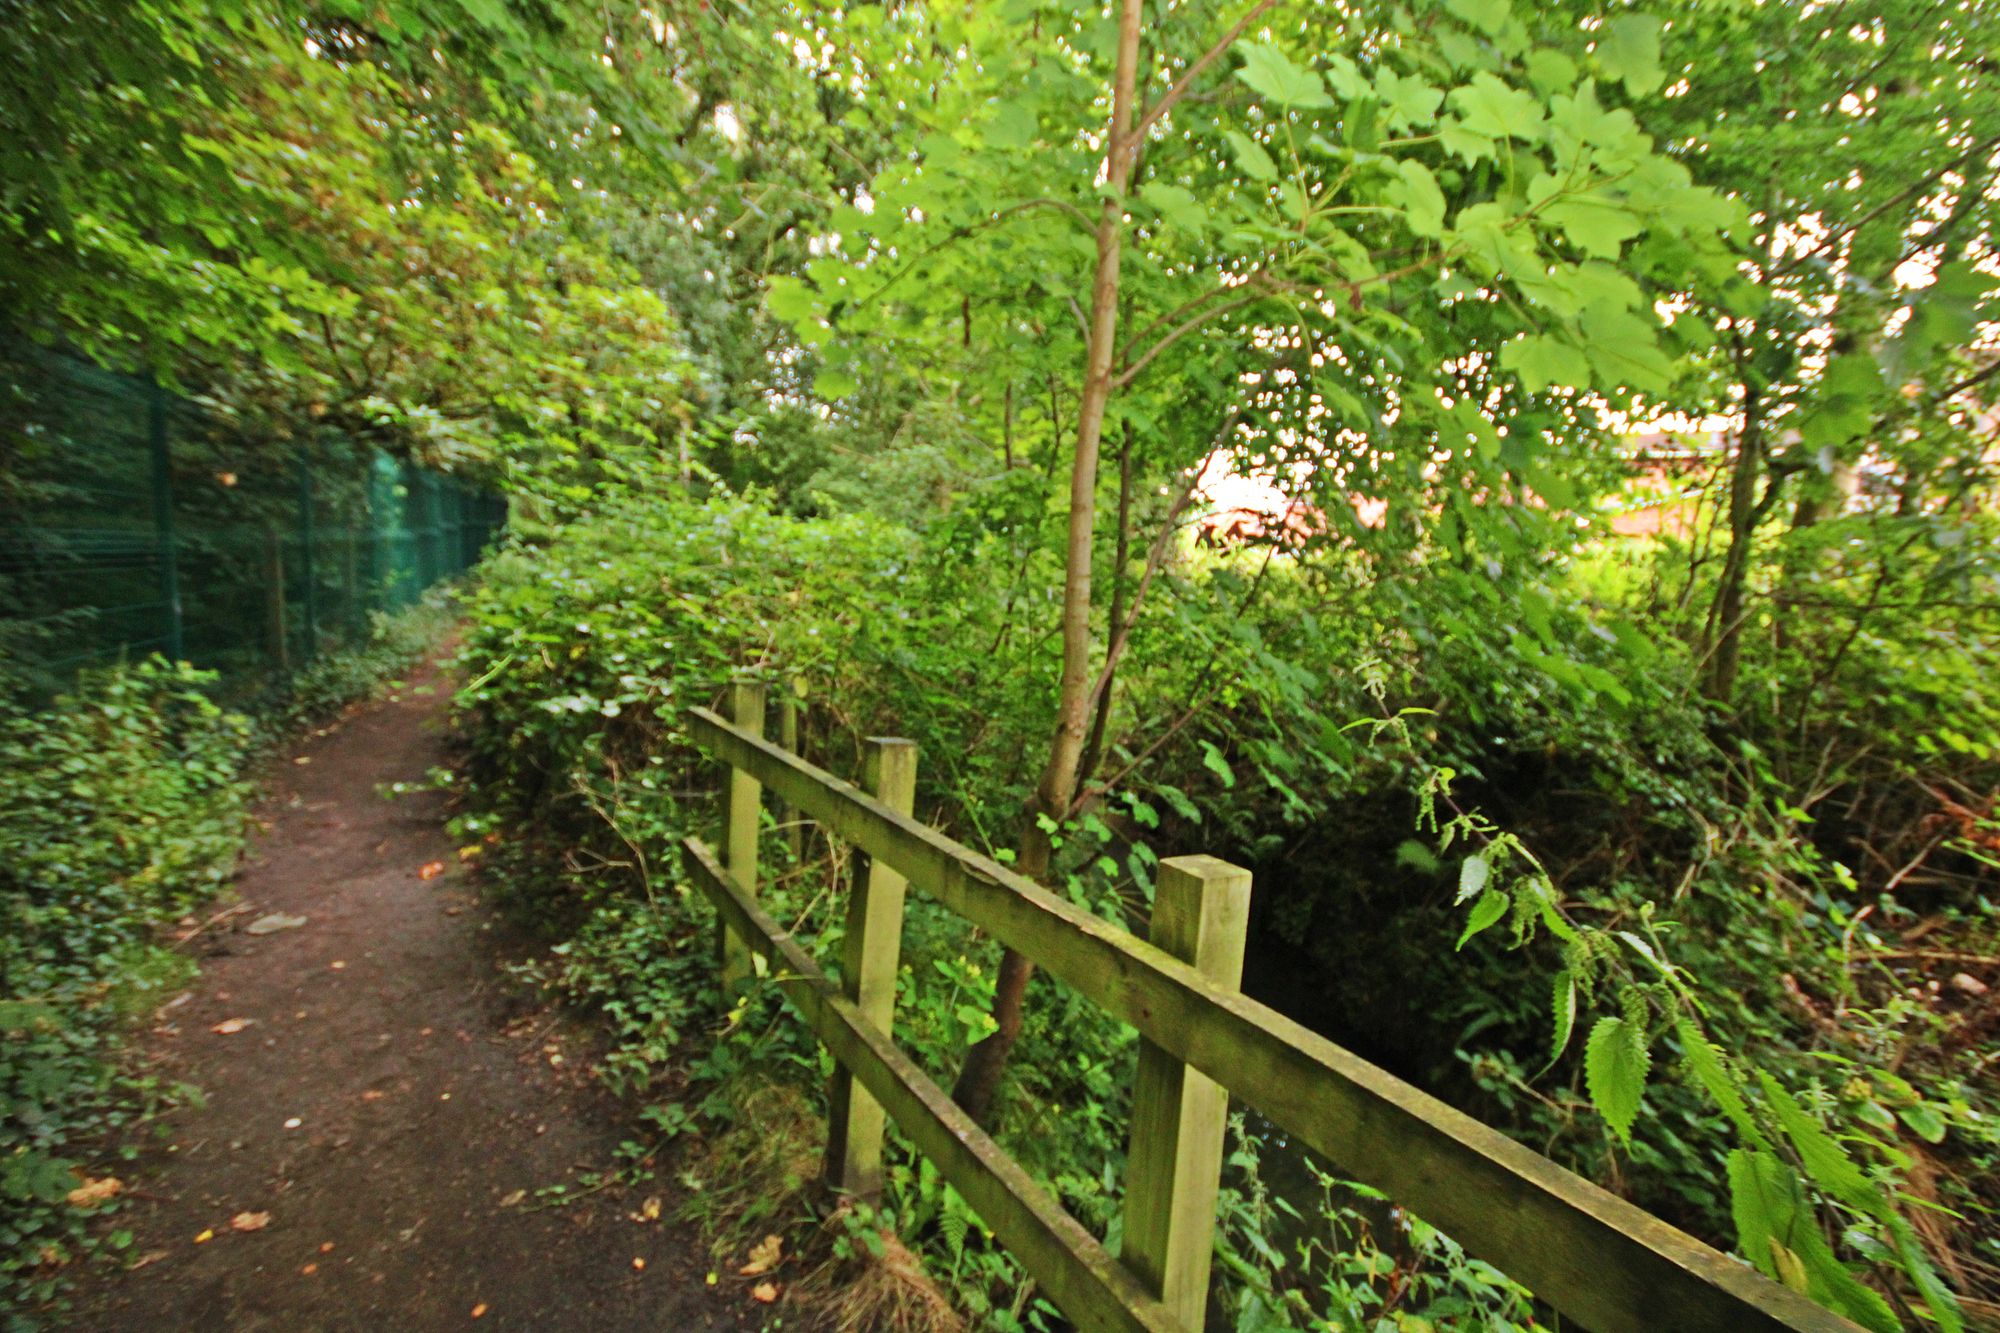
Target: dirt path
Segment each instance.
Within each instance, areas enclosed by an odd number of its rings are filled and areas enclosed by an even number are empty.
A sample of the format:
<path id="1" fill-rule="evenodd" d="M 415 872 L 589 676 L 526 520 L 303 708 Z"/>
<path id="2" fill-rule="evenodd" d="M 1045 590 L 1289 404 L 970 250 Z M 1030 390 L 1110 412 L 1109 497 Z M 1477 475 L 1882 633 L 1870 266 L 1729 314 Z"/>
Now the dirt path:
<path id="1" fill-rule="evenodd" d="M 135 1230 L 134 1268 L 86 1282 L 72 1327 L 95 1330 L 593 1330 L 750 1329 L 760 1322 L 739 1291 L 708 1287 L 706 1251 L 684 1227 L 632 1219 L 663 1186 L 603 1190 L 569 1206 L 535 1210 L 536 1190 L 612 1164 L 622 1133 L 612 1110 L 580 1075 L 578 1054 L 552 1064 L 554 1024 L 498 972 L 518 947 L 461 875 L 436 795 L 381 799 L 377 784 L 416 780 L 445 757 L 440 727 L 447 686 L 424 672 L 395 698 L 357 712 L 283 757 L 238 886 L 247 909 L 209 932 L 197 989 L 165 1014 L 155 1042 L 167 1073 L 201 1087 L 208 1105 L 175 1112 L 164 1125 L 170 1137 L 125 1173 L 144 1193 L 118 1222 Z M 272 912 L 306 916 L 303 926 L 255 936 L 243 927 Z M 239 1214 L 269 1214 L 261 1229 L 233 1229 Z"/>

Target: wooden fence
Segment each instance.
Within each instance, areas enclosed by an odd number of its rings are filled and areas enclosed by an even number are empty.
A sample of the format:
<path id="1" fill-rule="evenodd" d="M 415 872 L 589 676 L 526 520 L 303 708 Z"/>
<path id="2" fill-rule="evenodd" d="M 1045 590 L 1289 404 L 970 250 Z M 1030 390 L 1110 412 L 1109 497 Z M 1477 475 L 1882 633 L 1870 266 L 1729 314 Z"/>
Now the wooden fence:
<path id="1" fill-rule="evenodd" d="M 752 976 L 754 954 L 837 1060 L 827 1174 L 836 1187 L 866 1194 L 879 1184 L 884 1113 L 944 1175 L 1062 1311 L 1083 1330 L 1200 1330 L 1203 1321 L 1227 1100 L 1232 1094 L 1355 1179 L 1383 1191 L 1595 1333 L 1755 1333 L 1779 1330 L 1856 1333 L 1855 1326 L 1237 992 L 1250 875 L 1207 856 L 1162 861 L 1149 940 L 1142 940 L 911 818 L 916 752 L 907 740 L 870 740 L 865 792 L 764 738 L 765 694 L 759 683 L 732 685 L 730 722 L 709 709 L 691 709 L 692 735 L 727 767 L 727 829 L 722 859 L 695 837 L 683 845 L 689 877 L 715 903 L 724 926 L 723 973 L 732 983 Z M 913 886 L 1138 1030 L 1143 1040 L 1135 1089 L 1122 1256 L 1114 1257 L 892 1043 L 894 992 L 905 886 Z M 841 980 L 837 986 L 757 903 L 757 840 L 765 788 L 796 813 L 808 816 L 869 858 L 848 907 Z"/>

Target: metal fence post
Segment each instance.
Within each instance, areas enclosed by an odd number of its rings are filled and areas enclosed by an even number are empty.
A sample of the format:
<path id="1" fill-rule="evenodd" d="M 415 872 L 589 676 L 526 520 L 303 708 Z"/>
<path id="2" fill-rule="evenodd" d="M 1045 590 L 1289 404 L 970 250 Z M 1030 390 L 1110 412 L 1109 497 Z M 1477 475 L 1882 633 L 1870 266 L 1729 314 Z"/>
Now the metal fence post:
<path id="1" fill-rule="evenodd" d="M 178 582 L 177 547 L 174 523 L 166 397 L 157 380 L 148 380 L 148 430 L 151 459 L 151 494 L 158 555 L 160 594 L 164 606 L 167 654 L 171 660 L 180 661 L 185 657 L 183 613 Z"/>
<path id="2" fill-rule="evenodd" d="M 886 1035 L 892 1033 L 906 887 L 906 877 L 870 856 L 855 880 L 848 905 L 842 949 L 842 989 L 870 1024 Z M 878 1193 L 882 1182 L 882 1143 L 886 1117 L 883 1107 L 842 1068 L 836 1065 L 830 1098 L 827 1176 L 834 1188 L 868 1198 Z M 878 801 L 900 814 L 912 813 L 918 748 L 910 739 L 871 738 L 867 741 L 865 785 Z"/>
<path id="3" fill-rule="evenodd" d="M 1226 1089 L 1142 1038 L 1135 1080 L 1125 1204 L 1123 1262 L 1192 1330 L 1204 1325 L 1228 1101 Z M 1161 861 L 1150 927 L 1150 941 L 1224 988 L 1235 990 L 1241 982 L 1251 885 L 1251 872 L 1209 856 L 1187 856 Z"/>
<path id="4" fill-rule="evenodd" d="M 318 643 L 318 596 L 315 551 L 313 482 L 309 463 L 302 457 L 296 465 L 300 530 L 301 572 L 303 587 L 304 637 L 301 654 L 301 662 L 309 662 L 316 656 Z"/>

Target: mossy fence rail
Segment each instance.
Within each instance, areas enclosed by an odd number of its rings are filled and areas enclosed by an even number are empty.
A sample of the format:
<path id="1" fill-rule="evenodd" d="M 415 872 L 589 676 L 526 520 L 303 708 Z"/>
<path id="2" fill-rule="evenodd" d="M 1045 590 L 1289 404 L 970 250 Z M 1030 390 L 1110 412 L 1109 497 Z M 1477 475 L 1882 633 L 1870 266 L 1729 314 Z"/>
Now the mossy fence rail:
<path id="1" fill-rule="evenodd" d="M 899 739 L 869 741 L 864 791 L 765 738 L 765 688 L 740 681 L 730 688 L 730 720 L 704 707 L 690 710 L 692 736 L 727 768 L 724 854 L 691 837 L 683 845 L 689 877 L 719 909 L 725 982 L 750 980 L 753 953 L 837 1061 L 826 1170 L 835 1187 L 865 1195 L 879 1186 L 884 1113 L 940 1170 L 1065 1315 L 1085 1330 L 1193 1331 L 1202 1328 L 1227 1099 L 1233 1095 L 1362 1182 L 1383 1191 L 1595 1333 L 1854 1332 L 1855 1326 L 1238 992 L 1250 875 L 1208 856 L 1164 860 L 1147 941 L 1095 916 L 912 818 L 916 747 Z M 1114 1256 L 893 1044 L 893 1011 L 905 888 L 912 885 L 1136 1029 L 1143 1039 L 1134 1093 L 1122 1255 Z M 841 979 L 834 983 L 756 899 L 758 839 L 764 790 L 868 857 L 847 907 Z M 797 701 L 782 698 L 781 733 L 790 740 Z"/>

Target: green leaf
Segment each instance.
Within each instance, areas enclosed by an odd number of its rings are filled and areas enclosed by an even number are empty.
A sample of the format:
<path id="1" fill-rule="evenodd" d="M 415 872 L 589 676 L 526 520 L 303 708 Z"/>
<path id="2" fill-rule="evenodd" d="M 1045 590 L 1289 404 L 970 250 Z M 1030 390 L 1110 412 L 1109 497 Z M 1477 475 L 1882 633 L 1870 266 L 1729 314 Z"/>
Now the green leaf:
<path id="1" fill-rule="evenodd" d="M 821 399 L 834 400 L 846 397 L 854 393 L 858 387 L 857 381 L 845 370 L 833 367 L 824 367 L 815 375 L 814 392 Z"/>
<path id="2" fill-rule="evenodd" d="M 1384 193 L 1391 205 L 1404 209 L 1411 231 L 1422 237 L 1437 238 L 1443 236 L 1446 200 L 1431 170 L 1422 163 L 1413 159 L 1405 159 L 1398 165 L 1399 177 Z"/>
<path id="3" fill-rule="evenodd" d="M 1385 66 L 1377 67 L 1373 89 L 1382 102 L 1385 123 L 1392 132 L 1400 132 L 1408 129 L 1426 127 L 1433 122 L 1445 96 L 1442 90 L 1429 84 L 1417 75 L 1400 75 Z"/>
<path id="4" fill-rule="evenodd" d="M 1269 101 L 1278 105 L 1308 108 L 1325 108 L 1334 105 L 1321 80 L 1310 71 L 1299 67 L 1280 48 L 1266 43 L 1243 41 L 1236 48 L 1244 60 L 1235 72 L 1237 78 Z"/>
<path id="5" fill-rule="evenodd" d="M 1605 24 L 1595 52 L 1600 69 L 1611 79 L 1622 81 L 1633 96 L 1645 96 L 1664 83 L 1660 44 L 1662 25 L 1659 19 L 1639 14 L 1626 14 L 1609 19 Z"/>
<path id="6" fill-rule="evenodd" d="M 1575 974 L 1565 968 L 1554 977 L 1552 1010 L 1554 1029 L 1549 1063 L 1553 1065 L 1565 1052 L 1571 1040 L 1578 1012 L 1579 1000 Z"/>
<path id="7" fill-rule="evenodd" d="M 1919 1104 L 1902 1108 L 1898 1113 L 1905 1125 L 1925 1141 L 1932 1144 L 1942 1143 L 1948 1128 L 1943 1119 L 1930 1106 Z"/>
<path id="8" fill-rule="evenodd" d="M 1543 208 L 1540 216 L 1561 228 L 1565 236 L 1578 250 L 1593 258 L 1617 260 L 1625 242 L 1639 235 L 1643 229 L 1640 220 L 1620 203 L 1601 195 L 1583 194 L 1560 198 Z"/>
<path id="9" fill-rule="evenodd" d="M 1624 1017 L 1608 1017 L 1597 1020 L 1585 1045 L 1585 1081 L 1590 1098 L 1619 1139 L 1629 1146 L 1631 1129 L 1640 1108 L 1650 1064 L 1650 1055 L 1643 1030 Z"/>
<path id="10" fill-rule="evenodd" d="M 1736 1081 L 1730 1074 L 1719 1051 L 1690 1019 L 1683 1018 L 1675 1025 L 1686 1066 L 1709 1096 L 1725 1114 L 1745 1141 L 1759 1148 L 1768 1148 L 1769 1142 L 1757 1125 Z"/>
<path id="11" fill-rule="evenodd" d="M 1236 781 L 1233 771 L 1214 742 L 1202 741 L 1204 751 L 1202 761 L 1205 767 L 1219 778 L 1226 788 L 1233 788 Z"/>
<path id="12" fill-rule="evenodd" d="M 1506 24 L 1511 17 L 1511 8 L 1507 0 L 1446 0 L 1446 10 L 1469 26 L 1489 35 L 1498 33 Z"/>
<path id="13" fill-rule="evenodd" d="M 1586 353 L 1604 388 L 1622 383 L 1642 392 L 1661 392 L 1670 387 L 1675 377 L 1675 366 L 1659 347 L 1657 322 L 1649 315 L 1644 316 L 1616 304 L 1600 301 L 1587 305 L 1580 316 Z"/>
<path id="14" fill-rule="evenodd" d="M 1037 129 L 1036 117 L 1032 109 L 1017 100 L 999 103 L 986 127 L 985 136 L 988 145 L 997 149 L 1008 150 L 1024 148 L 1032 143 Z"/>
<path id="15" fill-rule="evenodd" d="M 1485 857 L 1476 854 L 1467 857 L 1461 867 L 1458 890 L 1455 903 L 1462 904 L 1483 890 L 1487 884 L 1491 874 L 1491 864 Z"/>
<path id="16" fill-rule="evenodd" d="M 1590 366 L 1583 352 L 1566 339 L 1551 334 L 1536 334 L 1522 337 L 1503 345 L 1499 359 L 1500 367 L 1517 375 L 1526 389 L 1534 394 L 1556 385 L 1585 388 L 1590 384 Z"/>
<path id="17" fill-rule="evenodd" d="M 1577 65 L 1568 56 L 1548 48 L 1538 48 L 1527 57 L 1527 68 L 1530 80 L 1538 90 L 1546 95 L 1567 91 L 1574 87 L 1578 76 Z"/>
<path id="18" fill-rule="evenodd" d="M 772 314 L 787 323 L 796 324 L 815 317 L 819 314 L 819 302 L 810 288 L 799 278 L 783 275 L 770 278 L 766 303 Z"/>
<path id="19" fill-rule="evenodd" d="M 1852 1206 L 1871 1212 L 1880 1201 L 1880 1196 L 1852 1158 L 1768 1071 L 1758 1070 L 1759 1083 L 1772 1110 L 1815 1186 Z"/>
<path id="20" fill-rule="evenodd" d="M 1847 1271 L 1828 1246 L 1796 1172 L 1772 1153 L 1741 1148 L 1731 1151 L 1726 1167 L 1739 1251 L 1760 1271 L 1877 1333 L 1899 1333 L 1901 1326 L 1882 1298 Z"/>
<path id="21" fill-rule="evenodd" d="M 1278 173 L 1274 162 L 1262 146 L 1245 134 L 1234 130 L 1225 132 L 1225 136 L 1233 148 L 1238 166 L 1253 180 L 1262 181 L 1275 180 Z"/>
<path id="22" fill-rule="evenodd" d="M 1456 948 L 1461 950 L 1471 938 L 1489 928 L 1503 917 L 1511 905 L 1511 896 L 1502 892 L 1489 890 L 1482 894 L 1475 905 L 1457 942 Z"/>
<path id="23" fill-rule="evenodd" d="M 1207 211 L 1193 193 L 1180 187 L 1157 182 L 1148 182 L 1139 192 L 1142 199 L 1156 209 L 1164 219 L 1179 228 L 1196 233 L 1205 232 L 1209 221 Z"/>
<path id="24" fill-rule="evenodd" d="M 1545 117 L 1540 102 L 1532 94 L 1509 86 L 1493 75 L 1483 72 L 1474 76 L 1472 82 L 1453 91 L 1448 99 L 1467 129 L 1496 139 L 1509 137 L 1527 140 L 1537 138 Z"/>

